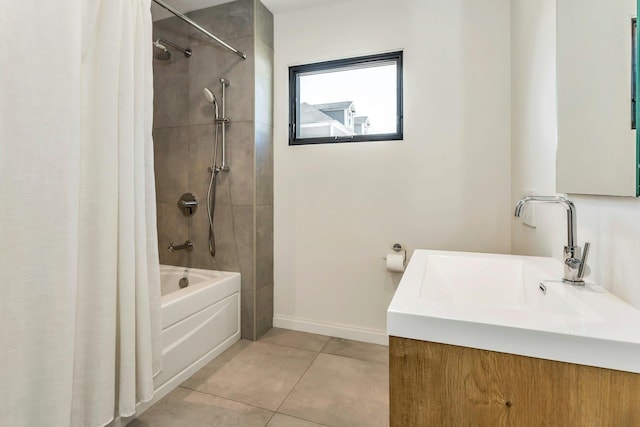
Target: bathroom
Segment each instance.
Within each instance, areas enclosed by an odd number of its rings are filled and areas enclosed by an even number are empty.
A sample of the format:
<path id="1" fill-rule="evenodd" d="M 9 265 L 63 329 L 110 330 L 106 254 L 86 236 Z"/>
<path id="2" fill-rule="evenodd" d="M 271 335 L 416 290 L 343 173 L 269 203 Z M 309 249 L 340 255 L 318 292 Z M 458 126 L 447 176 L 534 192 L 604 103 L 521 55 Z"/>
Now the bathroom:
<path id="1" fill-rule="evenodd" d="M 628 159 L 634 176 L 633 155 L 601 154 L 597 163 L 565 157 L 581 150 L 563 151 L 563 108 L 579 111 L 583 102 L 563 103 L 557 90 L 561 62 L 562 15 L 576 0 L 405 0 L 399 3 L 380 0 L 162 0 L 246 57 L 246 59 L 152 1 L 131 1 L 144 37 L 134 37 L 121 19 L 125 5 L 65 0 L 54 5 L 8 4 L 0 25 L 6 62 L 2 73 L 0 167 L 3 201 L 0 222 L 6 241 L 2 267 L 5 298 L 0 298 L 1 425 L 138 425 L 345 426 L 402 425 L 390 422 L 388 309 L 404 275 L 386 270 L 385 260 L 398 242 L 409 263 L 417 249 L 562 258 L 567 238 L 567 212 L 557 205 L 531 205 L 525 220 L 513 217 L 516 204 L 524 195 L 566 195 L 575 205 L 577 246 L 590 241 L 588 281 L 598 284 L 631 306 L 640 309 L 638 204 L 635 177 L 618 189 L 570 189 L 568 177 L 595 185 L 612 175 L 602 159 Z M 402 139 L 291 145 L 290 67 L 402 51 Z M 189 310 L 202 316 L 190 331 L 163 336 L 165 352 L 155 340 L 176 315 L 168 311 L 154 314 L 153 306 L 175 307 L 176 301 L 149 292 L 151 349 L 141 343 L 126 357 L 148 361 L 150 353 L 165 355 L 134 380 L 126 401 L 114 383 L 123 361 L 111 353 L 122 346 L 121 325 L 136 324 L 135 332 L 149 329 L 134 311 L 116 314 L 129 292 L 104 291 L 123 268 L 120 263 L 129 258 L 149 265 L 149 281 L 155 280 L 152 263 L 177 266 L 176 279 L 193 279 L 204 270 L 231 272 L 206 304 L 196 279 L 175 295 L 198 291 Z M 127 182 L 114 171 L 127 164 L 127 151 L 113 148 L 114 124 L 145 122 L 145 152 L 132 154 L 144 167 L 143 193 L 123 199 L 116 182 Z M 113 108 L 115 93 L 122 97 L 133 88 L 144 91 L 144 112 Z M 118 228 L 127 209 L 142 209 L 146 231 L 123 241 L 137 227 Z M 622 51 L 630 65 L 614 76 L 631 94 L 631 41 L 598 62 L 611 64 L 614 53 Z M 128 88 L 121 86 L 122 66 L 137 59 L 145 69 Z M 208 203 L 213 167 L 222 165 L 222 131 L 225 135 L 225 168 L 215 175 L 215 207 Z M 635 1 L 615 0 L 626 7 L 621 26 L 628 30 L 636 9 Z M 602 0 L 588 0 L 592 10 L 605 3 L 602 21 L 612 21 L 614 8 Z M 208 210 L 212 210 L 215 257 L 211 254 Z M 609 33 L 588 29 L 589 46 Z M 162 45 L 171 58 L 162 60 L 152 41 Z M 627 101 L 621 107 L 625 127 L 629 117 Z M 521 403 L 515 398 L 507 401 L 516 410 Z M 187 360 L 187 348 L 198 356 Z M 138 244 L 147 248 L 139 259 Z M 96 342 L 101 333 L 112 339 Z"/>

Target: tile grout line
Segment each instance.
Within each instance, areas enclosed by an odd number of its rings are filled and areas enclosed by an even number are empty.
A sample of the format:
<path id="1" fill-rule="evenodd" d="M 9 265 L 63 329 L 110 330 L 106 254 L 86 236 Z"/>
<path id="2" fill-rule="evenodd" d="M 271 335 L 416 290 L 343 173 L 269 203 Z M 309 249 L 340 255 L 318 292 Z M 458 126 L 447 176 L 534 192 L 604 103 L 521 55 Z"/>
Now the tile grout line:
<path id="1" fill-rule="evenodd" d="M 256 340 L 255 342 L 264 342 L 273 345 L 316 353 L 315 357 L 296 382 L 277 408 L 274 410 L 262 407 L 256 405 L 222 396 L 212 393 L 191 388 L 181 384 L 177 387 L 183 389 L 213 397 L 245 405 L 258 409 L 265 410 L 271 412 L 271 416 L 267 421 L 264 427 L 266 427 L 271 421 L 275 415 L 279 413 L 278 411 L 294 389 L 305 375 L 321 353 L 321 350 L 317 351 L 276 343 L 270 342 L 266 340 Z M 318 424 L 314 421 L 286 414 L 282 414 L 293 418 Z M 329 339 L 322 347 L 323 348 L 329 341 L 331 337 Z"/>
<path id="2" fill-rule="evenodd" d="M 183 388 L 183 389 L 198 393 L 217 398 L 224 400 L 233 402 L 252 407 L 258 409 L 274 413 L 275 414 L 274 410 L 258 406 L 252 404 L 222 396 L 208 392 L 194 389 L 181 385 L 179 385 L 178 388 Z"/>
<path id="3" fill-rule="evenodd" d="M 342 338 L 332 337 L 330 337 L 329 341 L 327 341 L 320 351 L 321 353 L 329 355 L 347 358 L 360 361 L 383 365 L 387 365 L 388 367 L 388 362 L 378 362 L 371 360 L 365 359 L 360 357 L 346 356 L 341 354 L 333 353 L 326 351 L 324 351 L 327 346 L 331 340 L 331 339 L 342 340 Z M 380 345 L 378 344 L 370 344 L 373 345 Z M 387 348 L 387 353 L 388 351 L 388 346 Z"/>
<path id="4" fill-rule="evenodd" d="M 287 417 L 295 418 L 295 419 L 303 421 L 310 422 L 319 426 L 326 427 L 331 427 L 325 424 L 321 424 L 315 421 L 312 421 L 301 417 L 288 414 L 280 413 L 281 412 L 276 412 L 275 411 L 274 416 L 277 414 L 283 415 Z"/>
<path id="5" fill-rule="evenodd" d="M 334 337 L 330 337 L 327 341 L 323 346 L 320 351 L 322 353 L 324 349 L 328 346 L 330 341 L 333 339 L 335 339 Z"/>
<path id="6" fill-rule="evenodd" d="M 283 347 L 292 348 L 305 351 L 317 353 L 321 353 L 323 351 L 319 350 L 311 350 L 307 348 L 296 347 L 296 346 L 277 343 L 262 339 L 260 339 L 255 342 L 264 342 L 269 344 L 278 345 Z M 323 347 L 324 349 L 324 344 Z"/>
<path id="7" fill-rule="evenodd" d="M 316 361 L 320 354 L 332 356 L 380 365 L 386 365 L 383 363 L 347 356 L 325 352 L 323 351 L 325 348 L 334 337 L 328 337 L 327 342 L 323 344 L 320 350 L 316 351 L 284 344 L 277 343 L 266 340 L 257 340 L 252 342 L 263 342 L 272 345 L 315 353 L 316 353 L 314 358 L 275 410 L 258 406 L 253 404 L 207 392 L 188 387 L 181 384 L 177 387 L 183 389 L 228 401 L 262 410 L 271 412 L 271 415 L 264 426 L 267 426 L 275 416 L 275 414 L 279 414 L 305 421 L 318 424 L 316 421 L 289 414 L 279 412 L 285 402 L 290 396 L 297 386 L 305 376 Z"/>
<path id="8" fill-rule="evenodd" d="M 381 365 L 387 366 L 389 362 L 385 362 L 375 361 L 371 360 L 360 357 L 348 356 L 340 354 L 324 351 L 326 347 L 332 339 L 338 339 L 335 337 L 327 337 L 329 338 L 326 343 L 322 346 L 320 350 L 311 350 L 307 348 L 297 347 L 293 345 L 290 345 L 273 342 L 266 339 L 260 339 L 255 342 L 264 342 L 289 348 L 293 348 L 306 351 L 320 353 L 328 355 L 366 362 Z"/>
<path id="9" fill-rule="evenodd" d="M 279 412 L 274 412 L 273 415 L 275 418 L 276 414 L 291 418 L 295 418 L 296 420 L 305 421 L 309 423 L 315 424 L 320 427 L 332 427 L 326 424 L 321 424 L 318 422 L 309 420 L 305 418 L 301 418 L 295 415 L 283 414 L 285 413 Z"/>
<path id="10" fill-rule="evenodd" d="M 307 350 L 296 347 L 273 343 L 263 340 L 256 340 L 251 343 L 261 342 L 265 342 L 272 345 L 276 345 L 287 348 L 293 348 L 298 350 L 307 351 L 313 353 L 317 353 L 313 360 L 293 386 L 291 390 L 283 400 L 276 410 L 262 407 L 249 403 L 225 397 L 205 391 L 199 390 L 183 385 L 184 382 L 176 387 L 191 391 L 226 400 L 264 410 L 272 412 L 272 416 L 269 420 L 271 420 L 284 401 L 306 373 L 310 367 L 315 361 L 320 353 L 320 351 Z M 245 348 L 233 357 L 234 358 L 247 349 Z M 303 420 L 312 422 L 314 421 L 303 419 L 305 418 L 294 417 Z"/>
<path id="11" fill-rule="evenodd" d="M 322 352 L 317 352 L 316 355 L 313 360 L 305 370 L 304 372 L 296 382 L 289 392 L 282 401 L 280 405 L 278 407 L 275 412 L 280 413 L 279 411 L 282 406 L 297 386 L 307 373 L 311 367 L 315 362 L 321 353 Z M 315 422 L 315 421 L 303 419 L 304 418 L 299 418 L 306 421 Z M 285 414 L 283 415 L 287 415 L 289 414 Z"/>
<path id="12" fill-rule="evenodd" d="M 389 364 L 386 362 L 378 362 L 357 357 L 341 355 L 341 354 L 332 353 L 326 352 L 320 352 L 323 354 L 339 357 L 358 361 L 363 362 L 371 363 L 371 364 L 387 366 Z"/>
<path id="13" fill-rule="evenodd" d="M 267 421 L 264 427 L 268 426 L 269 424 L 272 420 L 277 412 L 273 412 L 271 415 L 271 417 Z"/>

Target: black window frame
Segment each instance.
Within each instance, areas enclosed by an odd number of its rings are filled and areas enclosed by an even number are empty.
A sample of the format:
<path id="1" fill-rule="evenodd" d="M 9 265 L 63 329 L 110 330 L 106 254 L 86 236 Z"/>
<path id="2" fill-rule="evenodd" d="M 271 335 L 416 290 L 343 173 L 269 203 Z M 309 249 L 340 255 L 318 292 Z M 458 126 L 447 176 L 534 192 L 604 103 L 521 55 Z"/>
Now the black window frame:
<path id="1" fill-rule="evenodd" d="M 632 18 L 631 23 L 632 31 L 632 55 L 631 66 L 632 64 L 631 81 L 632 90 L 631 97 L 631 129 L 636 131 L 637 125 L 636 121 L 637 119 L 637 102 L 636 95 L 637 97 L 638 59 L 637 32 L 637 18 Z"/>
<path id="2" fill-rule="evenodd" d="M 403 140 L 403 50 L 384 53 L 327 61 L 289 67 L 289 145 L 312 145 L 316 144 L 382 141 Z M 397 101 L 397 131 L 394 133 L 355 135 L 330 137 L 298 138 L 296 130 L 300 127 L 300 118 L 298 114 L 300 85 L 299 75 L 312 72 L 328 71 L 371 63 L 395 61 L 397 69 L 396 77 Z"/>

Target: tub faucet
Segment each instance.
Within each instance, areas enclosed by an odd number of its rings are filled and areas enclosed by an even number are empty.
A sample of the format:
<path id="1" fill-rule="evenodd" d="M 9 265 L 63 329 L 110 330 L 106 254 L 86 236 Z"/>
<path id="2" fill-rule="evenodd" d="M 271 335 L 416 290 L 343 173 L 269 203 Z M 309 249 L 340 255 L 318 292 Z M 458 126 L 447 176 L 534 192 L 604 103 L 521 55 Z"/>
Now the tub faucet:
<path id="1" fill-rule="evenodd" d="M 515 210 L 515 216 L 520 218 L 524 204 L 531 203 L 558 204 L 563 205 L 567 211 L 567 244 L 564 248 L 564 273 L 563 282 L 578 286 L 584 286 L 584 279 L 586 262 L 590 246 L 590 243 L 585 243 L 584 250 L 575 244 L 577 240 L 576 233 L 576 209 L 574 203 L 562 196 L 527 196 L 518 201 Z"/>
<path id="2" fill-rule="evenodd" d="M 193 251 L 193 242 L 189 240 L 187 240 L 184 244 L 180 245 L 174 246 L 173 242 L 170 242 L 168 249 L 171 253 L 172 252 L 179 250 L 186 250 L 189 252 Z"/>

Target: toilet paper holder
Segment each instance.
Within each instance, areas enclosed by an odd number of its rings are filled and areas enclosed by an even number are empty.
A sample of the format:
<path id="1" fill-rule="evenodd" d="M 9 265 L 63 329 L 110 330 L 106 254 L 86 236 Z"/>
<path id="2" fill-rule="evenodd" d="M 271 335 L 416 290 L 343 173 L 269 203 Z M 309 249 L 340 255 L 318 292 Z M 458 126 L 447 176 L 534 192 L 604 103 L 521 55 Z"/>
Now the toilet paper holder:
<path id="1" fill-rule="evenodd" d="M 395 252 L 403 252 L 404 260 L 406 263 L 406 251 L 402 246 L 402 245 L 398 243 L 394 243 L 396 244 L 393 244 L 392 249 Z M 386 261 L 387 259 L 386 255 L 385 257 L 381 257 Z"/>
<path id="2" fill-rule="evenodd" d="M 405 271 L 406 261 L 406 250 L 404 250 L 401 244 L 395 243 L 392 247 L 392 252 L 388 253 L 386 257 L 383 257 L 386 263 L 386 270 L 392 273 L 401 273 Z"/>

